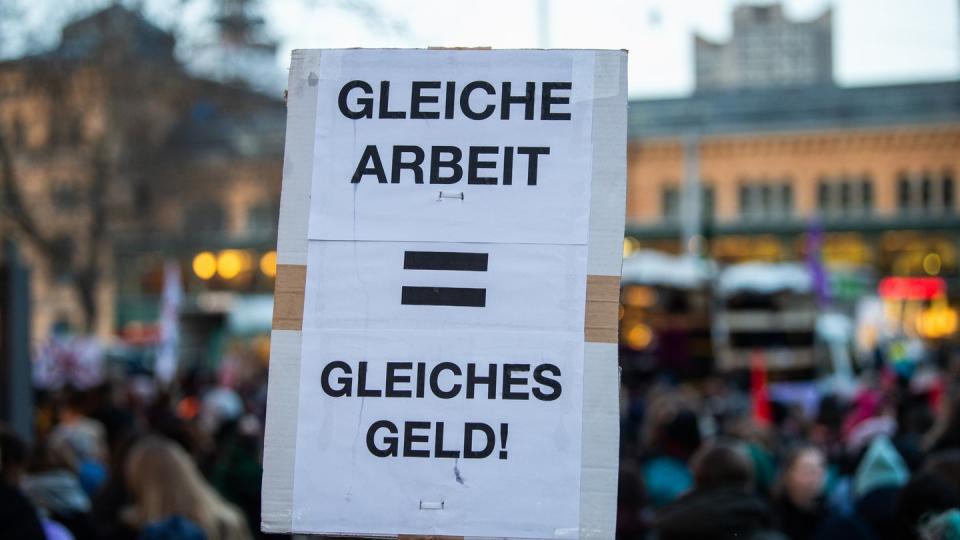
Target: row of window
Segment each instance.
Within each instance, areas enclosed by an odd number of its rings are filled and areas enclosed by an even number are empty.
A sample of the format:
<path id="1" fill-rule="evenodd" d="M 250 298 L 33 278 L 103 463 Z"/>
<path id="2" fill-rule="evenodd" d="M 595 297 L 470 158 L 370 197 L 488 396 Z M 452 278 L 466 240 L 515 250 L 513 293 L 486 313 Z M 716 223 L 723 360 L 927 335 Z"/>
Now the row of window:
<path id="1" fill-rule="evenodd" d="M 897 210 L 903 214 L 953 212 L 955 208 L 955 181 L 952 171 L 948 169 L 937 173 L 926 171 L 915 173 L 901 172 L 897 179 Z M 793 181 L 787 178 L 762 178 L 741 181 L 738 187 L 738 208 L 741 217 L 746 220 L 768 221 L 790 219 L 793 214 L 795 201 Z M 844 175 L 835 177 L 822 177 L 816 185 L 816 202 L 819 213 L 826 217 L 867 215 L 873 213 L 875 201 L 874 183 L 870 175 Z M 667 220 L 678 220 L 682 212 L 682 192 L 678 184 L 662 187 L 661 198 L 662 216 Z M 714 216 L 714 187 L 704 180 L 701 184 L 701 213 L 706 220 Z"/>
<path id="2" fill-rule="evenodd" d="M 84 125 L 81 117 L 75 116 L 65 119 L 56 115 L 49 123 L 47 134 L 46 145 L 53 146 L 64 144 L 74 145 L 84 142 Z M 26 123 L 20 116 L 14 116 L 7 126 L 1 126 L 12 148 L 21 148 L 28 146 L 28 135 Z"/>

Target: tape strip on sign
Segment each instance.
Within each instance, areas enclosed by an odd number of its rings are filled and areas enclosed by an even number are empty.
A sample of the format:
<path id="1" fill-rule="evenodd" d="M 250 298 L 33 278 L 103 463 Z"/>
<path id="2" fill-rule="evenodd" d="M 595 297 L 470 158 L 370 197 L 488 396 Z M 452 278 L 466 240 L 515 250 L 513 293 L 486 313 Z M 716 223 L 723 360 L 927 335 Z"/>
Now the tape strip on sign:
<path id="1" fill-rule="evenodd" d="M 278 265 L 275 284 L 275 292 L 273 321 L 272 325 L 274 330 L 302 330 L 304 296 L 307 270 L 306 266 L 298 265 Z"/>
<path id="2" fill-rule="evenodd" d="M 616 343 L 618 339 L 618 317 L 620 286 L 620 276 L 602 276 L 588 275 L 587 280 L 587 294 L 585 316 L 584 334 L 586 342 L 605 343 Z"/>

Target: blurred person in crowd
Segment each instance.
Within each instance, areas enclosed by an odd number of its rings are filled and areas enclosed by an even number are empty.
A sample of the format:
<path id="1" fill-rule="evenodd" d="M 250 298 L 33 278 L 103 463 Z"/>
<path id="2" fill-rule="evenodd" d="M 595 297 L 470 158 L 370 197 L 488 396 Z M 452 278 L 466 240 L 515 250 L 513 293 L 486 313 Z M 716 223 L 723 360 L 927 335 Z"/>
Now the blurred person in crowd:
<path id="1" fill-rule="evenodd" d="M 687 462 L 700 444 L 701 438 L 697 416 L 690 410 L 681 410 L 670 418 L 656 425 L 653 446 L 654 454 L 643 466 L 643 478 L 651 503 L 655 506 L 660 506 L 671 502 L 692 486 L 693 478 L 687 466 Z"/>
<path id="2" fill-rule="evenodd" d="M 617 512 L 617 540 L 643 540 L 647 535 L 647 521 L 644 510 L 647 504 L 647 499 L 641 474 L 634 460 L 625 459 L 620 462 L 618 485 Z"/>
<path id="3" fill-rule="evenodd" d="M 781 530 L 792 540 L 803 540 L 813 538 L 814 534 L 826 515 L 824 492 L 826 477 L 826 461 L 823 452 L 815 446 L 801 446 L 788 453 L 782 464 L 779 481 L 774 493 L 774 501 Z"/>
<path id="4" fill-rule="evenodd" d="M 654 528 L 660 540 L 739 539 L 783 539 L 783 535 L 777 532 L 774 513 L 764 500 L 752 492 L 753 472 L 749 457 L 742 448 L 728 443 L 714 443 L 701 448 L 691 461 L 694 479 L 694 489 L 661 510 L 655 519 Z"/>
<path id="5" fill-rule="evenodd" d="M 55 449 L 40 441 L 34 448 L 28 464 L 27 473 L 21 480 L 21 488 L 34 505 L 46 515 L 65 526 L 77 540 L 91 540 L 97 538 L 91 514 L 91 503 L 76 474 L 74 466 L 62 447 Z"/>
<path id="6" fill-rule="evenodd" d="M 941 512 L 960 506 L 960 489 L 949 480 L 932 471 L 926 470 L 911 478 L 899 495 L 897 503 L 897 524 L 898 530 L 897 537 L 906 540 L 920 539 L 920 530 L 923 520 L 932 514 Z"/>
<path id="7" fill-rule="evenodd" d="M 0 533 L 4 533 L 4 538 L 60 540 L 74 540 L 73 534 L 62 524 L 49 517 L 42 509 L 36 507 L 21 490 L 20 485 L 22 484 L 28 461 L 29 447 L 20 437 L 0 426 Z"/>
<path id="8" fill-rule="evenodd" d="M 852 483 L 853 507 L 849 513 L 838 513 L 828 518 L 819 529 L 815 538 L 826 540 L 838 538 L 864 540 L 893 540 L 897 538 L 896 533 L 897 500 L 900 492 L 909 479 L 909 471 L 905 463 L 888 437 L 880 435 L 872 441 L 857 467 Z"/>
<path id="9" fill-rule="evenodd" d="M 946 450 L 960 448 L 960 393 L 956 393 L 950 401 L 944 403 L 931 429 L 924 437 L 924 448 L 931 453 Z"/>
<path id="10" fill-rule="evenodd" d="M 919 537 L 923 540 L 960 540 L 960 510 L 954 508 L 935 515 L 930 516 L 928 520 L 919 527 Z"/>
<path id="11" fill-rule="evenodd" d="M 105 431 L 108 450 L 112 449 L 118 442 L 122 438 L 134 428 L 136 419 L 128 402 L 125 384 L 119 381 L 106 381 L 91 392 L 93 401 L 90 416 L 104 427 Z"/>
<path id="12" fill-rule="evenodd" d="M 25 469 L 28 450 L 26 445 L 18 436 L 0 426 L 0 529 L 6 537 L 27 540 L 45 540 L 47 536 L 36 510 L 18 487 Z"/>
<path id="13" fill-rule="evenodd" d="M 126 523 L 142 533 L 143 538 L 227 540 L 246 540 L 252 537 L 241 511 L 223 499 L 203 477 L 193 461 L 184 449 L 171 440 L 156 436 L 147 436 L 133 446 L 126 461 L 125 473 L 128 486 L 134 502 L 125 513 Z M 195 535 L 198 528 L 204 536 Z"/>
<path id="14" fill-rule="evenodd" d="M 92 500 L 92 512 L 99 531 L 99 535 L 102 540 L 124 540 L 130 538 L 135 538 L 135 532 L 126 523 L 123 518 L 123 510 L 131 504 L 131 496 L 127 486 L 125 470 L 126 461 L 132 446 L 144 436 L 138 431 L 130 431 L 119 437 L 111 447 L 109 465 L 109 472 L 107 480 Z"/>
<path id="15" fill-rule="evenodd" d="M 59 415 L 59 421 L 49 435 L 49 446 L 59 452 L 65 452 L 76 465 L 77 473 L 81 484 L 88 495 L 93 495 L 106 478 L 105 464 L 107 455 L 106 432 L 101 423 L 87 416 L 85 410 L 86 395 L 78 391 L 69 391 Z"/>
<path id="16" fill-rule="evenodd" d="M 250 414 L 237 420 L 224 423 L 220 428 L 215 441 L 216 452 L 211 461 L 209 476 L 210 482 L 225 499 L 239 508 L 243 513 L 251 530 L 258 531 L 260 522 L 262 469 L 259 458 L 262 428 L 260 422 Z"/>

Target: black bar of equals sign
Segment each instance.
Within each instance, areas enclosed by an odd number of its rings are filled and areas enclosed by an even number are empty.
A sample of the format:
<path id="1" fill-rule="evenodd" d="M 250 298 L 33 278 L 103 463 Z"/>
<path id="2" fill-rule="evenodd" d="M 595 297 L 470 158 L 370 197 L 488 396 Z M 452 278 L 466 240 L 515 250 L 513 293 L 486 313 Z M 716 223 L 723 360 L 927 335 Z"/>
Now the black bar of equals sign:
<path id="1" fill-rule="evenodd" d="M 423 305 L 469 307 L 485 307 L 486 288 L 446 287 L 412 286 L 402 286 L 401 305 Z M 478 271 L 486 273 L 488 265 L 488 253 L 409 251 L 405 251 L 404 270 Z"/>

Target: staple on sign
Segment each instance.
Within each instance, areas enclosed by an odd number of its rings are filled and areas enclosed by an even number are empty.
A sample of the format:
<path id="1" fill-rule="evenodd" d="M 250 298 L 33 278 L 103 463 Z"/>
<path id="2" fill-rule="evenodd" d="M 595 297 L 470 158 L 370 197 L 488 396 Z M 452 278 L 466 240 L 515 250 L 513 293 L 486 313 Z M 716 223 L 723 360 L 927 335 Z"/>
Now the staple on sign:
<path id="1" fill-rule="evenodd" d="M 444 501 L 435 502 L 429 501 L 425 501 L 421 500 L 419 504 L 419 510 L 444 510 Z"/>
<path id="2" fill-rule="evenodd" d="M 449 191 L 447 192 L 440 190 L 438 196 L 438 201 L 446 198 L 451 199 L 456 199 L 465 200 L 464 192 L 453 192 Z"/>

